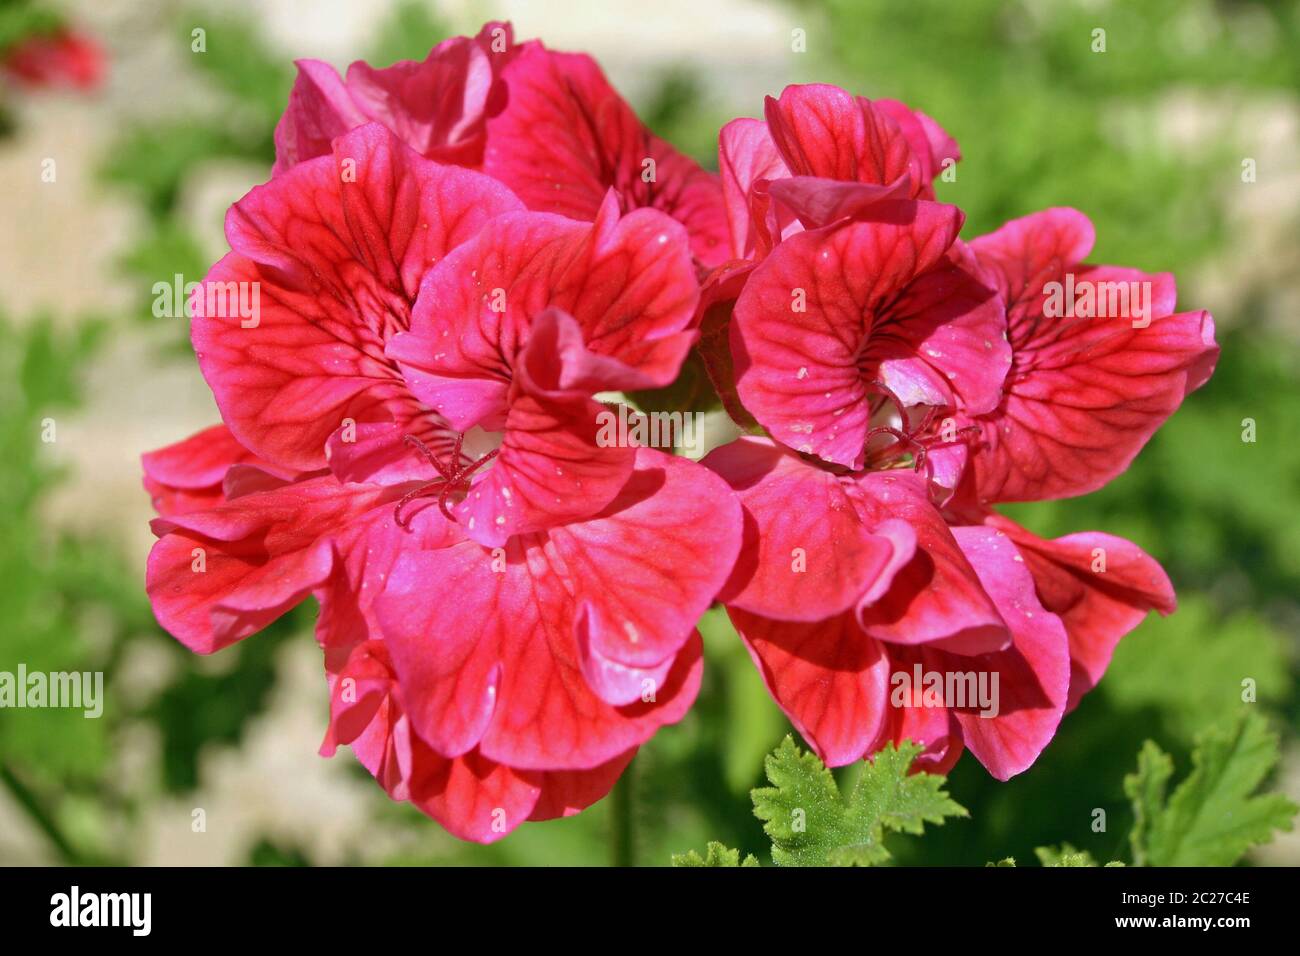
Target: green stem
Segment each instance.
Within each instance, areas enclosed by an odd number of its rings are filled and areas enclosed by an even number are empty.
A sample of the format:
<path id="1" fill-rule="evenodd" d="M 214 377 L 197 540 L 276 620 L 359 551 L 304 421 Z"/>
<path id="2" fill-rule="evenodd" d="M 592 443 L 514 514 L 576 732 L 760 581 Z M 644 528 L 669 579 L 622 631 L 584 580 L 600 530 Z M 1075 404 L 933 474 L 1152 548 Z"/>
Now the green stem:
<path id="1" fill-rule="evenodd" d="M 13 771 L 7 764 L 0 764 L 0 780 L 13 797 L 54 847 L 63 863 L 73 865 L 87 862 L 62 832 L 52 816 L 43 808 L 37 796 Z"/>
<path id="2" fill-rule="evenodd" d="M 629 765 L 615 785 L 611 794 L 611 865 L 617 867 L 630 867 L 635 865 L 634 817 L 634 781 L 633 777 L 635 762 Z"/>

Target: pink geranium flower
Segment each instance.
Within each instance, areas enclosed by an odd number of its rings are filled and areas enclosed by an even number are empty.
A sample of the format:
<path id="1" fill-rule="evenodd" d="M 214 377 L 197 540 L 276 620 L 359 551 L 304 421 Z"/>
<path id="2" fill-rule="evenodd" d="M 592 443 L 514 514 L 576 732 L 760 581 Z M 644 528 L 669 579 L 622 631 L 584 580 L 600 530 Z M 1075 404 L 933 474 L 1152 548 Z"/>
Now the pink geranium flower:
<path id="1" fill-rule="evenodd" d="M 353 62 L 343 78 L 326 62 L 307 58 L 297 61 L 298 74 L 286 109 L 275 131 L 276 160 L 273 172 L 279 173 L 302 161 L 331 153 L 333 139 L 369 122 L 380 122 L 426 158 L 473 167 L 482 165 L 486 118 L 503 107 L 505 92 L 499 78 L 501 70 L 517 50 L 509 24 L 489 22 L 475 38 L 453 37 L 435 46 L 423 61 L 402 61 L 378 70 L 361 61 Z"/>
<path id="2" fill-rule="evenodd" d="M 1176 608 L 1173 590 L 1160 565 L 1129 541 L 1092 531 L 1047 542 L 987 508 L 988 503 L 1070 497 L 1096 490 L 1121 473 L 1188 394 L 1209 380 L 1219 355 L 1213 319 L 1207 311 L 1175 313 L 1175 278 L 1116 266 L 1083 264 L 1094 242 L 1093 226 L 1083 214 L 1071 209 L 1051 209 L 1015 220 L 970 244 L 987 278 L 1006 298 L 1012 363 L 998 408 L 989 413 L 957 416 L 962 426 L 979 428 L 959 505 L 966 517 L 1006 531 L 1017 543 L 1032 571 L 1045 606 L 1062 617 L 1069 635 L 1072 667 L 1070 707 L 1100 680 L 1119 640 L 1154 609 L 1168 615 Z"/>
<path id="3" fill-rule="evenodd" d="M 877 202 L 890 199 L 934 199 L 932 180 L 961 157 L 956 142 L 931 119 L 895 100 L 869 100 L 825 84 L 789 85 L 778 98 L 766 98 L 764 120 L 738 118 L 721 128 L 719 157 L 729 230 L 731 259 L 760 260 L 776 242 L 798 230 L 815 228 L 864 212 Z"/>
<path id="4" fill-rule="evenodd" d="M 956 143 L 932 119 L 893 100 L 871 101 L 827 84 L 789 85 L 778 98 L 767 97 L 764 120 L 739 118 L 723 126 L 719 136 L 719 155 L 731 258 L 706 278 L 700 299 L 701 357 L 727 411 L 741 426 L 755 426 L 753 417 L 737 395 L 730 328 L 731 311 L 750 273 L 780 241 L 808 229 L 816 229 L 862 216 L 883 203 L 889 207 L 879 218 L 902 224 L 904 219 L 920 217 L 920 229 L 934 233 L 932 244 L 947 249 L 962 221 L 959 210 L 934 207 L 932 180 L 960 156 Z M 901 200 L 922 200 L 920 204 L 900 205 Z"/>
<path id="5" fill-rule="evenodd" d="M 868 100 L 827 85 L 794 86 L 720 132 L 720 178 L 706 172 L 647 130 L 589 57 L 514 42 L 508 25 L 489 23 L 478 36 L 444 41 L 423 61 L 346 72 L 305 60 L 277 133 L 274 178 L 231 207 L 225 227 L 231 248 L 194 295 L 192 341 L 223 423 L 144 457 L 145 481 L 159 515 L 146 585 L 158 620 L 191 649 L 209 654 L 254 633 L 310 595 L 316 597 L 331 705 L 324 754 L 346 743 L 393 798 L 410 801 L 463 839 L 495 841 L 523 821 L 572 814 L 605 795 L 642 742 L 688 710 L 700 685 L 699 614 L 721 599 L 777 702 L 828 765 L 850 763 L 906 737 L 925 745 L 920 765 L 945 770 L 968 748 L 1000 780 L 1030 767 L 1077 700 L 1101 678 L 1117 642 L 1151 610 L 1173 611 L 1174 593 L 1160 565 L 1130 542 L 1092 531 L 1047 542 L 992 510 L 996 503 L 1086 494 L 1121 473 L 1183 398 L 1209 378 L 1218 352 L 1207 312 L 1176 313 L 1172 277 L 1085 263 L 1093 227 L 1074 210 L 1046 210 L 964 244 L 961 210 L 935 200 L 934 181 L 960 157 L 957 145 L 932 119 L 893 100 Z M 713 452 L 702 463 L 600 440 L 600 394 L 671 386 L 696 346 L 730 414 L 752 433 Z"/>
<path id="6" fill-rule="evenodd" d="M 611 190 L 621 210 L 653 207 L 685 225 L 693 254 L 708 268 L 724 260 L 726 225 L 719 179 L 650 132 L 614 89 L 591 56 L 549 50 L 536 40 L 516 45 L 509 23 L 488 23 L 475 38 L 456 37 L 439 44 L 422 63 L 404 62 L 377 71 L 361 61 L 350 66 L 345 80 L 321 61 L 302 60 L 288 108 L 276 130 L 277 172 L 307 158 L 328 153 L 332 138 L 369 121 L 380 121 L 425 157 L 482 169 L 509 187 L 528 208 L 593 222 Z"/>
<path id="7" fill-rule="evenodd" d="M 730 349 L 709 363 L 716 382 L 769 437 L 740 439 L 705 458 L 739 494 L 746 513 L 746 539 L 735 572 L 721 596 L 777 702 L 828 764 L 844 764 L 907 736 L 927 746 L 921 762 L 945 769 L 967 748 L 1000 780 L 1026 769 L 1051 739 L 1063 714 L 1101 677 L 1116 642 L 1151 610 L 1172 611 L 1173 593 L 1160 566 L 1130 542 L 1093 532 L 1046 542 L 988 509 L 987 502 L 1057 497 L 1092 490 L 1120 472 L 1188 392 L 1208 379 L 1217 350 L 1208 313 L 1173 314 L 1173 279 L 1119 268 L 1078 266 L 1091 247 L 1091 228 L 1078 213 L 1049 210 L 965 246 L 957 237 L 961 213 L 929 199 L 931 178 L 957 148 L 932 121 L 897 104 L 884 107 L 828 87 L 795 87 L 768 103 L 767 123 L 739 119 L 723 130 L 722 157 L 736 262 L 712 275 L 705 288 L 704 345 L 726 338 Z M 1066 317 L 1047 307 L 1047 283 L 1150 282 L 1146 312 Z M 923 677 L 969 675 L 993 687 L 995 702 L 927 700 Z"/>
<path id="8" fill-rule="evenodd" d="M 699 687 L 701 646 L 693 625 L 730 572 L 740 540 L 740 509 L 723 482 L 696 464 L 648 449 L 599 445 L 593 392 L 666 384 L 689 347 L 698 289 L 683 227 L 656 210 L 620 214 L 612 197 L 589 224 L 525 210 L 508 189 L 486 176 L 425 160 L 376 123 L 335 138 L 331 155 L 300 162 L 237 202 L 226 219 L 232 252 L 214 266 L 194 299 L 193 343 L 226 425 L 145 458 L 147 482 L 160 505 L 146 583 L 158 621 L 186 645 L 206 654 L 248 636 L 311 594 L 322 603 L 318 627 L 334 696 L 325 751 L 346 742 L 396 799 L 409 799 L 461 837 L 495 840 L 523 821 L 573 812 L 604 794 L 639 744 L 684 713 Z M 258 289 L 255 321 L 214 307 L 210 290 Z"/>
<path id="9" fill-rule="evenodd" d="M 692 253 L 704 267 L 714 267 L 726 259 L 726 221 L 719 178 L 649 131 L 609 82 L 595 60 L 584 54 L 554 52 L 535 40 L 523 45 L 502 72 L 508 100 L 505 108 L 488 121 L 484 170 L 512 188 L 529 208 L 589 220 L 594 218 L 611 189 L 623 209 L 646 207 L 661 210 L 686 226 Z"/>

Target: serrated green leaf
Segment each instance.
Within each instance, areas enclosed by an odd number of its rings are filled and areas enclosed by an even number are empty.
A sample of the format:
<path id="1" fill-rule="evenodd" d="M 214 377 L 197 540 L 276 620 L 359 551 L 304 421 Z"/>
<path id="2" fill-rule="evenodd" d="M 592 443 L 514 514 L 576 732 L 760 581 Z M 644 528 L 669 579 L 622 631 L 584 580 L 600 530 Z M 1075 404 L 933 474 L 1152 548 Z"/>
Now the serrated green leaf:
<path id="1" fill-rule="evenodd" d="M 1297 807 L 1281 794 L 1254 795 L 1257 788 L 1278 761 L 1278 741 L 1261 716 L 1247 711 L 1239 713 L 1230 724 L 1202 733 L 1192 754 L 1193 770 L 1165 802 L 1164 793 L 1172 772 L 1172 760 L 1149 741 L 1139 755 L 1139 770 L 1125 780 L 1125 789 L 1133 803 L 1137 823 L 1132 835 L 1135 863 L 1157 866 L 1231 866 L 1251 847 L 1269 841 L 1275 830 L 1290 830 Z"/>
<path id="2" fill-rule="evenodd" d="M 1124 789 L 1133 808 L 1135 821 L 1130 840 L 1135 865 L 1147 865 L 1147 833 L 1154 819 L 1158 817 L 1164 805 L 1167 784 L 1173 773 L 1173 761 L 1153 741 L 1147 740 L 1138 754 L 1138 770 L 1124 779 Z"/>
<path id="3" fill-rule="evenodd" d="M 710 841 L 706 849 L 706 854 L 703 858 L 694 850 L 672 856 L 672 866 L 677 867 L 756 867 L 760 864 L 753 855 L 746 855 L 742 862 L 739 850 L 728 848 L 716 841 Z"/>
<path id="4" fill-rule="evenodd" d="M 765 821 L 764 828 L 773 842 L 773 861 L 780 865 L 809 866 L 874 866 L 891 859 L 882 841 L 886 830 L 921 835 L 925 823 L 941 824 L 946 817 L 967 816 L 967 811 L 950 798 L 943 788 L 945 777 L 926 773 L 908 774 L 911 762 L 923 749 L 907 740 L 899 748 L 889 745 L 864 766 L 849 799 L 845 802 L 831 773 L 814 754 L 801 751 L 789 735 L 765 761 L 765 768 L 772 787 L 755 789 L 751 794 L 756 816 Z"/>
<path id="5" fill-rule="evenodd" d="M 1047 867 L 1095 867 L 1099 865 L 1087 850 L 1080 851 L 1070 844 L 1066 843 L 1058 847 L 1054 846 L 1037 847 L 1035 853 L 1041 865 Z"/>
<path id="6" fill-rule="evenodd" d="M 1014 857 L 1007 857 L 995 862 L 989 862 L 985 864 L 986 868 L 992 867 L 995 868 L 1013 868 L 1017 866 Z"/>

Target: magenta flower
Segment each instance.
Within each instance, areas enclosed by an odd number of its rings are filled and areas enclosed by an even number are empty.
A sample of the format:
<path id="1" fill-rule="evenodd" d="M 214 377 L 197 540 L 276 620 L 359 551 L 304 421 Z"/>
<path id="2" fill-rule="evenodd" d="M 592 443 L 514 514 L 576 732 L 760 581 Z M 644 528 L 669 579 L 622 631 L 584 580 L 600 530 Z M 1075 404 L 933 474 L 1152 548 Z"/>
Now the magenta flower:
<path id="1" fill-rule="evenodd" d="M 508 24 L 488 23 L 476 37 L 446 40 L 423 61 L 346 72 L 305 60 L 276 134 L 275 176 L 231 207 L 225 227 L 231 248 L 193 295 L 192 341 L 223 423 L 144 457 L 145 483 L 158 512 L 146 586 L 159 622 L 192 650 L 208 654 L 245 638 L 313 595 L 331 700 L 324 754 L 346 743 L 394 799 L 410 801 L 459 837 L 488 843 L 525 821 L 572 814 L 603 797 L 644 741 L 685 714 L 701 685 L 700 614 L 723 601 L 775 700 L 828 765 L 848 764 L 907 737 L 926 746 L 919 765 L 944 770 L 967 748 L 1000 780 L 1029 768 L 1078 699 L 1100 679 L 1118 641 L 1150 611 L 1172 612 L 1175 595 L 1160 565 L 1130 542 L 1094 531 L 1046 541 L 992 510 L 995 503 L 1082 495 L 1120 474 L 1186 395 L 1209 379 L 1218 351 L 1207 312 L 1176 313 L 1173 277 L 1085 263 L 1093 227 L 1074 210 L 1046 210 L 964 244 L 961 210 L 935 200 L 934 181 L 960 157 L 957 145 L 932 119 L 893 100 L 868 100 L 827 85 L 793 86 L 767 102 L 763 120 L 737 119 L 720 131 L 720 178 L 648 132 L 590 57 L 514 42 Z M 602 394 L 670 387 L 696 347 L 729 413 L 750 434 L 711 452 L 703 463 L 601 438 Z"/>
<path id="2" fill-rule="evenodd" d="M 409 799 L 463 838 L 495 840 L 526 819 L 572 812 L 604 794 L 640 742 L 683 715 L 699 687 L 700 647 L 694 624 L 729 573 L 739 544 L 740 509 L 722 481 L 700 466 L 653 450 L 598 445 L 594 392 L 666 383 L 687 351 L 698 290 L 684 229 L 656 210 L 619 214 L 612 198 L 590 224 L 525 210 L 506 188 L 484 175 L 424 160 L 375 123 L 336 138 L 332 155 L 301 162 L 236 203 L 226 221 L 232 251 L 213 268 L 194 300 L 193 343 L 226 425 L 146 458 L 147 477 L 162 506 L 146 583 L 159 622 L 193 650 L 209 653 L 250 635 L 311 594 L 322 603 L 317 628 L 336 696 L 326 750 L 348 742 L 395 798 Z M 212 308 L 211 289 L 258 288 L 256 321 Z"/>
<path id="3" fill-rule="evenodd" d="M 1073 534 L 1049 543 L 986 508 L 987 503 L 1069 497 L 1095 490 L 1123 472 L 1144 445 L 1189 394 L 1210 379 L 1219 354 L 1212 316 L 1206 311 L 1176 313 L 1174 277 L 1113 266 L 1082 264 L 1094 241 L 1093 226 L 1083 214 L 1071 209 L 1051 209 L 1016 220 L 970 243 L 987 277 L 1005 296 L 1012 361 L 1002 399 L 995 411 L 958 419 L 979 429 L 961 500 L 961 512 L 1010 534 L 1032 570 L 1044 605 L 1063 619 L 1069 635 L 1072 669 L 1070 707 L 1100 680 L 1118 642 L 1154 608 L 1167 615 L 1175 609 L 1174 591 L 1159 564 L 1131 543 L 1099 532 Z"/>
<path id="4" fill-rule="evenodd" d="M 719 138 L 719 155 L 731 259 L 706 277 L 701 295 L 701 358 L 728 413 L 744 427 L 757 424 L 736 393 L 732 343 L 728 331 L 731 309 L 750 273 L 783 238 L 863 214 L 878 204 L 890 204 L 880 218 L 904 225 L 918 217 L 917 229 L 935 233 L 932 244 L 948 247 L 963 218 L 958 210 L 936 208 L 931 180 L 960 157 L 956 143 L 932 119 L 893 100 L 870 101 L 829 85 L 788 86 L 778 99 L 766 98 L 765 121 L 740 117 L 723 126 Z M 908 199 L 924 202 L 898 205 Z M 795 285 L 786 294 L 797 295 Z"/>
<path id="5" fill-rule="evenodd" d="M 974 459 L 975 494 L 982 501 L 1017 501 L 1069 497 L 1094 491 L 1127 469 L 1134 457 L 1187 395 L 1210 378 L 1218 355 L 1212 318 L 1206 311 L 1175 313 L 1176 286 L 1170 273 L 1152 275 L 1121 267 L 1083 265 L 1094 243 L 1094 227 L 1083 214 L 1071 209 L 1049 209 L 1011 222 L 970 244 L 985 274 L 1006 299 L 1008 332 L 1013 357 L 1003 397 L 995 411 L 974 417 L 986 452 Z M 1054 309 L 1049 286 L 1061 303 Z"/>
<path id="6" fill-rule="evenodd" d="M 328 64 L 312 60 L 299 61 L 299 76 L 276 134 L 277 172 L 302 160 L 327 153 L 332 138 L 369 121 L 381 122 L 424 156 L 485 171 L 509 187 L 528 208 L 593 222 L 611 190 L 621 210 L 653 207 L 686 226 L 692 253 L 708 268 L 725 260 L 726 222 L 719 179 L 649 131 L 609 83 L 597 63 L 588 55 L 550 51 L 538 40 L 516 45 L 509 23 L 487 23 L 475 38 L 456 37 L 439 44 L 422 63 L 404 62 L 378 71 L 361 62 L 352 64 L 344 81 Z"/>
<path id="7" fill-rule="evenodd" d="M 331 153 L 333 139 L 369 122 L 380 122 L 425 158 L 474 167 L 482 166 L 486 119 L 504 106 L 505 92 L 499 73 L 517 50 L 509 24 L 489 22 L 475 38 L 453 37 L 435 46 L 423 62 L 403 61 L 378 70 L 361 61 L 353 62 L 344 79 L 326 62 L 309 59 L 297 61 L 298 74 L 286 109 L 275 131 L 276 161 L 273 171 L 277 174 L 303 161 Z"/>
<path id="8" fill-rule="evenodd" d="M 706 282 L 705 343 L 729 339 L 729 354 L 710 356 L 714 379 L 771 438 L 746 438 L 714 452 L 704 461 L 732 484 L 746 511 L 746 537 L 734 574 L 720 596 L 778 703 L 828 765 L 848 763 L 906 736 L 927 746 L 921 762 L 943 769 L 968 748 L 1000 780 L 1025 770 L 1051 739 L 1062 716 L 1100 677 L 1118 640 L 1151 610 L 1173 611 L 1173 593 L 1161 568 L 1131 542 L 1092 532 L 1047 542 L 988 510 L 985 502 L 1056 497 L 1090 491 L 1120 472 L 1187 393 L 1209 378 L 1217 351 L 1208 313 L 1173 314 L 1173 279 L 1124 269 L 1078 265 L 1091 247 L 1091 228 L 1078 213 L 1049 210 L 965 246 L 958 238 L 960 211 L 928 200 L 931 178 L 957 148 L 932 121 L 897 104 L 885 108 L 829 87 L 794 87 L 767 105 L 767 123 L 739 119 L 724 129 L 721 145 L 734 254 L 743 258 Z M 1119 282 L 1136 288 L 1118 309 L 1079 315 L 1074 289 L 1110 289 Z M 1047 300 L 1059 280 L 1061 313 Z"/>
<path id="9" fill-rule="evenodd" d="M 758 260 L 781 238 L 863 212 L 879 201 L 891 199 L 934 199 L 932 183 L 947 163 L 954 163 L 961 157 L 956 143 L 933 120 L 895 100 L 868 100 L 827 84 L 789 85 L 778 99 L 766 98 L 764 121 L 740 117 L 721 129 L 719 157 L 733 259 Z"/>

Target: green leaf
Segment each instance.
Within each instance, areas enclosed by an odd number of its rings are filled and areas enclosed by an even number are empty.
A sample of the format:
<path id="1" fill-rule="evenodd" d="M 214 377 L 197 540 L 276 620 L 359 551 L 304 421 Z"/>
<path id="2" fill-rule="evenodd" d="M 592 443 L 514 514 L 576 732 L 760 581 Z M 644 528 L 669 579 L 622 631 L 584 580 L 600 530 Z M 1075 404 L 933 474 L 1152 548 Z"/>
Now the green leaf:
<path id="1" fill-rule="evenodd" d="M 1043 867 L 1096 867 L 1097 863 L 1088 851 L 1079 851 L 1070 844 L 1066 843 L 1059 846 L 1048 846 L 1036 848 L 1034 852 Z"/>
<path id="2" fill-rule="evenodd" d="M 1138 771 L 1126 778 L 1124 787 L 1133 805 L 1136 821 L 1131 838 L 1135 864 L 1158 866 L 1231 866 L 1251 847 L 1271 840 L 1274 830 L 1290 830 L 1297 807 L 1281 794 L 1254 795 L 1257 788 L 1278 761 L 1278 740 L 1260 715 L 1241 711 L 1227 726 L 1217 727 L 1200 736 L 1192 755 L 1193 770 L 1166 801 L 1165 792 L 1173 771 L 1172 760 L 1149 740 L 1140 751 Z"/>
<path id="3" fill-rule="evenodd" d="M 1039 847 L 1035 849 L 1035 853 L 1039 860 L 1041 865 L 1047 867 L 1097 867 L 1098 863 L 1087 850 L 1080 851 L 1067 842 L 1058 847 L 1054 846 Z M 1113 861 L 1106 864 L 1107 867 L 1125 866 L 1122 862 Z"/>
<path id="4" fill-rule="evenodd" d="M 1173 773 L 1173 761 L 1153 741 L 1147 740 L 1138 754 L 1138 771 L 1124 779 L 1124 788 L 1133 808 L 1135 821 L 1130 837 L 1134 864 L 1140 866 L 1147 865 L 1146 853 L 1147 835 L 1153 820 L 1158 817 L 1165 802 L 1167 784 Z"/>
<path id="5" fill-rule="evenodd" d="M 755 867 L 760 865 L 754 855 L 747 855 L 741 860 L 739 850 L 728 848 L 716 841 L 710 841 L 706 849 L 706 855 L 702 858 L 696 851 L 691 850 L 684 854 L 673 854 L 672 859 L 672 867 Z"/>
<path id="6" fill-rule="evenodd" d="M 1007 857 L 995 862 L 989 862 L 985 864 L 986 868 L 1013 868 L 1017 866 L 1014 857 Z"/>
<path id="7" fill-rule="evenodd" d="M 898 749 L 891 744 L 862 766 L 857 784 L 846 803 L 832 774 L 814 754 L 802 752 L 789 735 L 764 762 L 772 787 L 751 791 L 756 815 L 766 823 L 764 828 L 773 842 L 773 859 L 778 865 L 823 866 L 877 865 L 891 859 L 882 839 L 886 830 L 921 835 L 925 823 L 941 824 L 946 817 L 967 816 L 967 811 L 951 799 L 943 789 L 945 777 L 926 773 L 908 774 L 911 763 L 923 748 L 906 740 Z"/>

